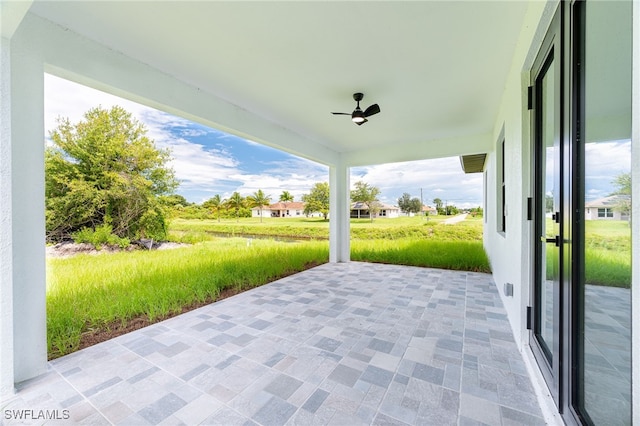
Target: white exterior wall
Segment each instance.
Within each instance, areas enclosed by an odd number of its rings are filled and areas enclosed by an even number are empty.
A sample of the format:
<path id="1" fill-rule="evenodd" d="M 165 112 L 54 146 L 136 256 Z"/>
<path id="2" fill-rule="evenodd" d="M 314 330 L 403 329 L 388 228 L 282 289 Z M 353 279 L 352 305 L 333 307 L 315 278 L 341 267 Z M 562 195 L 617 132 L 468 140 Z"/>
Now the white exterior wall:
<path id="1" fill-rule="evenodd" d="M 11 260 L 12 256 L 12 215 L 11 204 L 12 200 L 11 175 L 11 130 L 10 51 L 10 44 L 8 39 L 1 37 L 0 42 L 0 129 L 3 129 L 0 133 L 0 343 L 0 397 L 13 392 L 14 378 L 13 309 L 13 264 Z"/>
<path id="2" fill-rule="evenodd" d="M 252 217 L 271 217 L 271 210 L 269 209 L 261 209 L 263 210 L 255 209 L 256 208 L 252 209 Z"/>
<path id="3" fill-rule="evenodd" d="M 508 314 L 517 344 L 521 349 L 528 343 L 528 332 L 526 328 L 526 308 L 529 304 L 530 288 L 530 225 L 526 218 L 527 198 L 532 195 L 531 180 L 531 155 L 529 113 L 527 109 L 527 88 L 529 84 L 529 70 L 552 17 L 556 3 L 533 2 L 529 7 L 527 18 L 528 25 L 524 26 L 520 36 L 502 99 L 501 106 L 493 132 L 494 148 L 487 158 L 486 169 L 487 179 L 484 242 L 490 260 L 495 282 Z M 497 182 L 497 172 L 498 168 L 496 150 L 501 142 L 499 138 L 503 129 L 505 142 L 506 233 L 502 234 L 497 231 L 498 214 L 502 214 L 498 205 Z M 505 297 L 504 292 L 504 283 L 513 283 L 513 297 Z"/>

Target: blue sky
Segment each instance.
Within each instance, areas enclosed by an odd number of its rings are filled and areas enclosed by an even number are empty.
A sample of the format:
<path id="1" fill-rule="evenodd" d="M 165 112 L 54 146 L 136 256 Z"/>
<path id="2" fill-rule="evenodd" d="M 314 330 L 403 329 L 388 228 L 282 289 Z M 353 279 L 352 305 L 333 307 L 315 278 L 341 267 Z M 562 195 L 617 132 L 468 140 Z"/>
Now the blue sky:
<path id="1" fill-rule="evenodd" d="M 236 191 L 245 196 L 261 189 L 276 202 L 283 190 L 289 191 L 298 202 L 302 194 L 308 193 L 313 184 L 329 180 L 328 167 L 193 122 L 50 75 L 45 74 L 45 129 L 47 139 L 49 131 L 56 128 L 56 117 L 67 117 L 73 123 L 80 121 L 84 113 L 91 108 L 98 106 L 109 108 L 114 105 L 122 106 L 147 127 L 149 137 L 155 140 L 158 147 L 171 149 L 171 164 L 180 183 L 177 193 L 184 196 L 188 201 L 200 203 L 219 193 L 224 199 Z M 351 172 L 351 182 L 362 180 L 381 189 L 380 200 L 386 203 L 395 204 L 402 193 L 407 192 L 413 197 L 420 197 L 421 188 L 425 204 L 432 204 L 434 197 L 461 207 L 476 207 L 482 205 L 482 174 L 464 174 L 458 157 L 449 158 L 353 168 Z"/>

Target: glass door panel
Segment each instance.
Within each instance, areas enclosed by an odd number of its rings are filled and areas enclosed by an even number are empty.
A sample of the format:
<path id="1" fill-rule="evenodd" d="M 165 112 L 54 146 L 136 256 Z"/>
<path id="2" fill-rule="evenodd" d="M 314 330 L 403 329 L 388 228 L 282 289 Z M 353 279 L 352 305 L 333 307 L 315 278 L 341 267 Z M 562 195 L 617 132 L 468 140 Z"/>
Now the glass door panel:
<path id="1" fill-rule="evenodd" d="M 539 97 L 540 125 L 539 156 L 540 178 L 538 212 L 538 234 L 540 241 L 538 245 L 540 263 L 538 292 L 539 304 L 539 323 L 536 328 L 536 333 L 549 364 L 553 365 L 552 353 L 554 345 L 554 287 L 559 278 L 559 264 L 558 259 L 559 251 L 555 237 L 559 233 L 555 213 L 560 210 L 557 208 L 558 200 L 557 182 L 559 182 L 558 141 L 556 133 L 557 127 L 555 117 L 555 66 L 552 52 L 549 57 L 549 62 L 539 78 Z"/>
<path id="2" fill-rule="evenodd" d="M 580 152 L 584 169 L 583 187 L 580 201 L 584 217 L 579 230 L 582 236 L 578 287 L 579 327 L 580 333 L 577 337 L 578 367 L 578 410 L 585 420 L 594 424 L 631 425 L 631 213 L 631 78 L 632 44 L 631 1 L 607 2 L 588 1 L 578 5 L 583 16 L 582 57 L 584 135 Z"/>

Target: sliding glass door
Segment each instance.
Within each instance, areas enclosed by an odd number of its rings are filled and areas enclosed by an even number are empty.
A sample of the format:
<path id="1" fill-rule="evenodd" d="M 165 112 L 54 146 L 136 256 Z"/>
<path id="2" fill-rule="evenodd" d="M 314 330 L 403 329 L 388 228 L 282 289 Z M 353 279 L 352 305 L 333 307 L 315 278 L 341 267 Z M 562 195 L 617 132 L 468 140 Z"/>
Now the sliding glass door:
<path id="1" fill-rule="evenodd" d="M 531 347 L 559 411 L 569 423 L 631 425 L 631 220 L 631 198 L 632 0 L 614 1 L 587 0 L 560 3 L 531 70 L 533 186 L 532 191 L 532 285 Z"/>
<path id="2" fill-rule="evenodd" d="M 577 128 L 577 193 L 576 202 L 580 216 L 576 218 L 578 240 L 576 261 L 577 332 L 574 338 L 575 349 L 574 362 L 577 367 L 575 382 L 574 402 L 577 413 L 587 423 L 614 425 L 631 425 L 631 188 L 631 139 L 632 1 L 603 2 L 589 1 L 574 4 L 573 11 L 576 22 L 576 39 L 579 43 L 574 60 L 576 66 L 576 109 L 580 124 Z"/>

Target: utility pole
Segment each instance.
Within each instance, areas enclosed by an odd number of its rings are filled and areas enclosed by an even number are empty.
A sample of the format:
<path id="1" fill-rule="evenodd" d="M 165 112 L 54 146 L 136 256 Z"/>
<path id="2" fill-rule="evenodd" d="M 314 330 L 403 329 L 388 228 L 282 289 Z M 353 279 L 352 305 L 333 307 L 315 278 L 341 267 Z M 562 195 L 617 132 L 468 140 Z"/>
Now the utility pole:
<path id="1" fill-rule="evenodd" d="M 420 195 L 421 207 L 420 212 L 423 218 L 424 218 L 424 214 L 423 205 L 424 207 L 423 200 L 423 192 L 422 188 L 420 188 L 420 192 L 421 196 Z"/>

